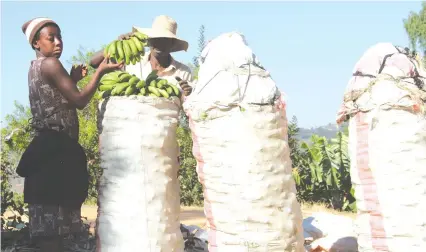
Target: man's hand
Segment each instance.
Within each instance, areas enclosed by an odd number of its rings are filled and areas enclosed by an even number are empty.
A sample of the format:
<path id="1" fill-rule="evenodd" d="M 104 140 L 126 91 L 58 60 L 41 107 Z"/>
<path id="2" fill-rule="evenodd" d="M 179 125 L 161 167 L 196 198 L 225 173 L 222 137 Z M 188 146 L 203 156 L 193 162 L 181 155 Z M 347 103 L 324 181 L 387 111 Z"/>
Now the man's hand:
<path id="1" fill-rule="evenodd" d="M 70 75 L 73 81 L 76 83 L 78 82 L 87 75 L 87 67 L 81 64 L 77 65 L 73 65 L 70 72 Z"/>
<path id="2" fill-rule="evenodd" d="M 132 34 L 133 36 L 133 32 L 130 32 L 119 36 L 118 39 L 119 40 L 125 40 L 129 39 Z"/>
<path id="3" fill-rule="evenodd" d="M 175 77 L 175 78 L 178 82 L 181 88 L 183 89 L 184 93 L 185 96 L 189 96 L 192 92 L 192 87 L 187 83 L 189 82 L 185 81 L 178 77 Z"/>

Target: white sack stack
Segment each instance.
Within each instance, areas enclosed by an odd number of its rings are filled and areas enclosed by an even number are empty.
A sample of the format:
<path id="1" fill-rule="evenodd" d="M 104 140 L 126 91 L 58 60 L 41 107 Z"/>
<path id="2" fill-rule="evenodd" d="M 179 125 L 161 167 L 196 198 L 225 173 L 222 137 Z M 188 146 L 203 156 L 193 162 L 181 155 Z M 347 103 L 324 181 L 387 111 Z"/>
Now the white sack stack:
<path id="1" fill-rule="evenodd" d="M 351 161 L 351 176 L 357 202 L 358 214 L 356 222 L 356 230 L 360 252 L 372 251 L 413 252 L 426 252 L 426 123 L 425 112 L 426 90 L 425 71 L 420 59 L 412 55 L 412 53 L 388 43 L 379 43 L 367 50 L 355 66 L 354 75 L 350 80 L 345 93 L 343 105 L 338 115 L 338 123 L 349 120 L 349 149 Z"/>
<path id="2" fill-rule="evenodd" d="M 183 252 L 183 239 L 180 230 L 180 223 L 179 214 L 180 208 L 179 187 L 177 175 L 179 167 L 178 162 L 178 147 L 176 135 L 177 122 L 180 105 L 179 98 L 174 97 L 170 99 L 138 96 L 128 97 L 110 97 L 99 104 L 100 140 L 100 156 L 103 173 L 99 183 L 99 187 L 97 231 L 97 248 L 99 252 L 126 252 L 133 251 L 156 252 Z"/>
<path id="3" fill-rule="evenodd" d="M 189 118 L 194 143 L 193 152 L 197 162 L 197 172 L 204 189 L 204 209 L 210 228 L 208 238 L 210 252 L 263 252 L 304 251 L 301 209 L 296 199 L 296 191 L 287 139 L 287 121 L 284 101 L 269 73 L 262 68 L 245 41 L 243 36 L 237 33 L 226 33 L 209 42 L 201 54 L 198 82 L 193 92 L 184 103 L 184 108 Z"/>

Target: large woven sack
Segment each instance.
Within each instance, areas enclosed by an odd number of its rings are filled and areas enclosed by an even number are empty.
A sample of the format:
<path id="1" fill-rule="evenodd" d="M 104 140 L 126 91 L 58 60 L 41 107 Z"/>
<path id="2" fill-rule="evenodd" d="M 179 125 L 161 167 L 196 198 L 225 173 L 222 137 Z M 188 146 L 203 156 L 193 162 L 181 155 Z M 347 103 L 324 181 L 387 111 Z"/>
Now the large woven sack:
<path id="1" fill-rule="evenodd" d="M 99 107 L 100 149 L 100 161 L 103 172 L 99 185 L 97 231 L 97 251 L 104 252 L 124 252 L 135 251 L 152 252 L 183 252 L 183 242 L 179 217 L 180 205 L 178 177 L 178 148 L 176 132 L 180 102 L 178 98 L 169 99 L 137 96 L 128 97 L 112 97 L 100 103 Z"/>
<path id="2" fill-rule="evenodd" d="M 209 223 L 208 242 L 210 252 L 215 252 L 278 251 L 304 251 L 301 210 L 296 198 L 296 190 L 294 182 L 287 136 L 287 121 L 284 101 L 271 77 L 256 61 L 243 36 L 236 33 L 226 33 L 211 41 L 203 50 L 198 82 L 193 94 L 185 101 L 184 108 L 189 118 L 193 141 L 193 154 L 197 161 L 197 172 L 204 189 L 204 210 Z"/>
<path id="3" fill-rule="evenodd" d="M 373 251 L 412 252 L 426 251 L 426 171 L 426 117 L 425 110 L 426 93 L 425 80 L 426 74 L 420 60 L 403 49 L 388 43 L 379 43 L 368 50 L 355 66 L 354 75 L 350 80 L 346 91 L 343 104 L 338 116 L 338 123 L 349 119 L 349 147 L 351 162 L 351 176 L 357 202 L 358 214 L 355 224 L 355 231 L 358 237 L 359 252 Z"/>

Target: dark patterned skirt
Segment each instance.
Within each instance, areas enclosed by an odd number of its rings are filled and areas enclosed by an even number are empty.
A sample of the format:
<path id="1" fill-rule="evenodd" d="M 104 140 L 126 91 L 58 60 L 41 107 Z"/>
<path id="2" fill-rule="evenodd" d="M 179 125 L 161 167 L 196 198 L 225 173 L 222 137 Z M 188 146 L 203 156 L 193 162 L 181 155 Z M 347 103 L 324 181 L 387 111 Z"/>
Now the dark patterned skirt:
<path id="1" fill-rule="evenodd" d="M 29 230 L 31 239 L 35 239 L 45 237 L 50 237 L 65 236 L 80 233 L 83 228 L 81 217 L 81 209 L 73 209 L 65 207 L 59 206 L 46 205 L 36 204 L 29 204 Z"/>

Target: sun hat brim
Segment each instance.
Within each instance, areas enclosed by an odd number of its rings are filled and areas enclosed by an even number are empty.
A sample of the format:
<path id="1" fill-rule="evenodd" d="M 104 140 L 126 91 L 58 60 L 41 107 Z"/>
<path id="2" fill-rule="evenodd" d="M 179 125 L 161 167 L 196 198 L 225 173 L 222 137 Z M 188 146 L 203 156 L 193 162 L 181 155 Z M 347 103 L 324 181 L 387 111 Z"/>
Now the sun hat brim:
<path id="1" fill-rule="evenodd" d="M 173 46 L 170 51 L 172 52 L 183 51 L 187 51 L 189 46 L 188 42 L 184 40 L 177 37 L 176 35 L 169 31 L 165 29 L 162 30 L 149 28 L 142 28 L 134 26 L 133 27 L 133 32 L 137 31 L 141 33 L 146 35 L 149 38 L 169 38 L 174 40 Z"/>

